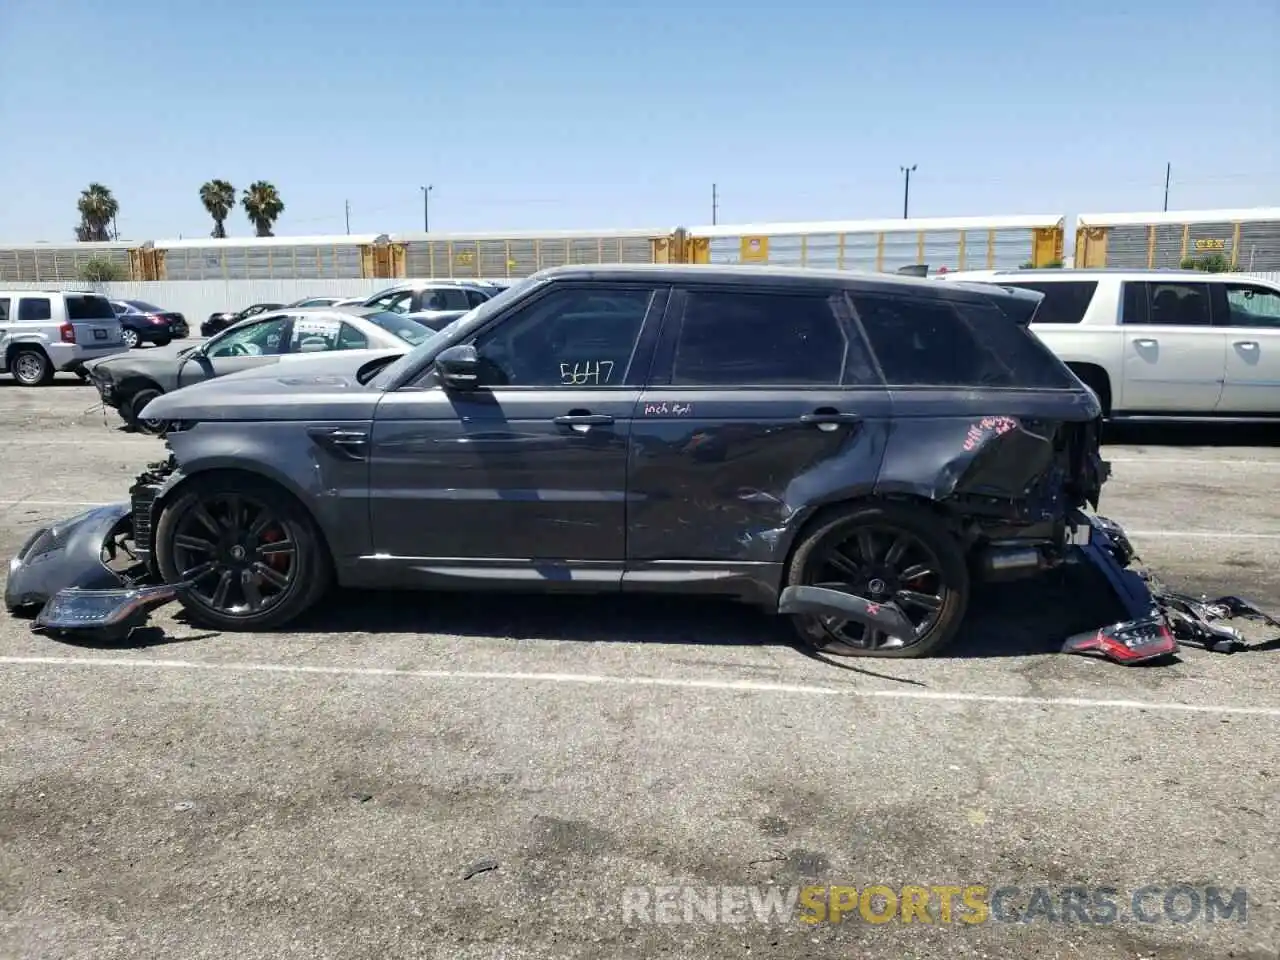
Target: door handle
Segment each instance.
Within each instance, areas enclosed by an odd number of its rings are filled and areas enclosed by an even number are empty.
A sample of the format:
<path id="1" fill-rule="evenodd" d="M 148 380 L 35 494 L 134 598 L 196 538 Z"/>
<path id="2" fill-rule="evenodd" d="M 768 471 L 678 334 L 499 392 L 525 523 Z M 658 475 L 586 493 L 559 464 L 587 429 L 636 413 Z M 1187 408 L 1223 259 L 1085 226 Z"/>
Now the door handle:
<path id="1" fill-rule="evenodd" d="M 1139 338 L 1134 341 L 1136 346 L 1145 348 L 1149 347 L 1153 347 L 1157 345 L 1157 340 L 1149 338 Z"/>
<path id="2" fill-rule="evenodd" d="M 567 426 L 579 433 L 586 433 L 594 426 L 606 426 L 614 423 L 614 417 L 606 414 L 592 414 L 587 411 L 573 410 L 568 414 L 555 417 L 552 421 L 559 426 Z"/>
<path id="3" fill-rule="evenodd" d="M 816 426 L 825 432 L 833 431 L 840 425 L 858 424 L 862 422 L 862 418 L 859 414 L 842 413 L 830 408 L 823 408 L 808 414 L 801 415 L 798 419 L 801 424 Z"/>
<path id="4" fill-rule="evenodd" d="M 1258 349 L 1259 345 L 1257 342 L 1253 341 L 1242 340 L 1240 341 L 1235 341 L 1234 345 L 1239 348 L 1245 350 L 1254 350 Z"/>

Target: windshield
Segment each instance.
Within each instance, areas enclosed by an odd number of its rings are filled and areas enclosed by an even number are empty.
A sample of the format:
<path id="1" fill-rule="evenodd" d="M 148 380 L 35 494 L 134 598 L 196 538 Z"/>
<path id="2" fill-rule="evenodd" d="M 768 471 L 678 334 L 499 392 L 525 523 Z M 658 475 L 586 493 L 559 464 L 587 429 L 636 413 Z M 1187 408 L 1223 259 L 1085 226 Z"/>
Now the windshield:
<path id="1" fill-rule="evenodd" d="M 525 295 L 527 291 L 543 282 L 540 278 L 530 277 L 516 283 L 446 325 L 435 336 L 431 336 L 407 354 L 385 368 L 372 382 L 376 389 L 385 390 L 392 384 L 398 383 L 405 376 L 421 367 L 439 348 L 460 336 L 465 336 L 465 332 L 486 322 L 491 316 L 504 310 L 509 303 Z"/>
<path id="2" fill-rule="evenodd" d="M 432 329 L 407 316 L 388 311 L 381 311 L 364 315 L 364 319 L 393 334 L 413 346 L 418 346 L 437 333 Z"/>

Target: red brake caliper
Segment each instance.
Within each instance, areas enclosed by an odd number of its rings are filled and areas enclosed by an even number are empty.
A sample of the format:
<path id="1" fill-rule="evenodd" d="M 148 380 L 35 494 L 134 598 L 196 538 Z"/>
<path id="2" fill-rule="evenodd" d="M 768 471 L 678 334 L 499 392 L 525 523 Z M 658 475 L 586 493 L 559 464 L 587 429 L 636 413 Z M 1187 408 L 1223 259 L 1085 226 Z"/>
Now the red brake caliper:
<path id="1" fill-rule="evenodd" d="M 267 564 L 277 571 L 283 573 L 287 569 L 288 557 L 284 554 L 270 554 L 267 558 Z M 276 530 L 269 530 L 264 532 L 261 538 L 263 542 L 270 543 L 277 542 L 283 539 L 282 533 Z"/>

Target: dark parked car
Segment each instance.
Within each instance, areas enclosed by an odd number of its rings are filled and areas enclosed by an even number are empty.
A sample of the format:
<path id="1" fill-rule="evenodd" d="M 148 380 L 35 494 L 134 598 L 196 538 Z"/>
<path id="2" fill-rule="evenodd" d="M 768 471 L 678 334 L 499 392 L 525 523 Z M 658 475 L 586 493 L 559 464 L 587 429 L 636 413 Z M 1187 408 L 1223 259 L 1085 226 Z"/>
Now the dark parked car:
<path id="1" fill-rule="evenodd" d="M 201 336 L 210 337 L 245 319 L 258 315 L 267 311 L 280 309 L 285 305 L 278 303 L 259 303 L 250 306 L 239 312 L 234 312 L 213 313 L 201 326 Z"/>
<path id="2" fill-rule="evenodd" d="M 190 332 L 184 314 L 165 310 L 141 300 L 111 300 L 111 306 L 121 324 L 122 338 L 131 349 L 143 343 L 165 346 L 174 340 L 186 338 Z"/>
<path id="3" fill-rule="evenodd" d="M 172 421 L 169 458 L 138 477 L 129 503 L 102 508 L 59 527 L 58 541 L 91 556 L 28 575 L 16 558 L 8 598 L 11 608 L 66 584 L 110 586 L 97 557 L 103 537 L 131 527 L 143 582 L 185 585 L 176 595 L 194 621 L 225 630 L 269 629 L 291 621 L 325 596 L 330 586 L 719 594 L 792 616 L 802 638 L 822 650 L 849 655 L 911 657 L 941 649 L 964 619 L 972 580 L 1026 577 L 1062 562 L 1104 480 L 1098 399 L 1026 328 L 1041 297 L 991 286 L 808 270 L 661 265 L 564 267 L 542 272 L 491 299 L 400 358 L 319 358 L 304 372 L 271 367 L 193 386 L 151 401 L 143 414 Z"/>
<path id="4" fill-rule="evenodd" d="M 192 346 L 125 354 L 86 364 L 88 375 L 106 405 L 116 408 L 127 424 L 143 433 L 162 433 L 168 426 L 163 420 L 143 419 L 138 415 L 149 402 L 160 395 L 191 384 L 274 363 L 293 355 L 332 351 L 399 349 L 402 353 L 433 335 L 434 331 L 402 315 L 366 309 L 287 308 L 248 319 L 202 343 Z"/>

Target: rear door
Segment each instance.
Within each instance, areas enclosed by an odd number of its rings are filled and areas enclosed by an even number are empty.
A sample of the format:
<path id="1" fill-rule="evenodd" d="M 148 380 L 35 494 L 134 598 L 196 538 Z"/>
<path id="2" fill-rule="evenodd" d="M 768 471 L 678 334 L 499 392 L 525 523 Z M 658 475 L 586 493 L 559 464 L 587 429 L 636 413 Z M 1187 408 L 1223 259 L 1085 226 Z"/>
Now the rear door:
<path id="1" fill-rule="evenodd" d="M 1214 323 L 1226 334 L 1224 385 L 1217 412 L 1238 415 L 1280 413 L 1280 290 L 1255 282 L 1213 282 Z"/>
<path id="2" fill-rule="evenodd" d="M 733 591 L 735 580 L 775 577 L 779 531 L 791 524 L 794 512 L 828 495 L 866 493 L 874 487 L 889 424 L 890 398 L 872 364 L 841 291 L 821 284 L 752 285 L 687 284 L 673 291 L 649 383 L 639 399 L 633 424 L 628 483 L 627 583 L 650 586 L 669 580 L 678 564 L 681 581 L 696 576 L 689 563 L 706 563 L 706 577 Z M 726 578 L 726 562 L 735 565 Z"/>
<path id="3" fill-rule="evenodd" d="M 75 343 L 88 353 L 118 349 L 123 343 L 120 323 L 110 301 L 104 297 L 92 294 L 67 294 L 64 296 L 67 320 L 75 328 Z"/>
<path id="4" fill-rule="evenodd" d="M 1156 281 L 1123 281 L 1121 297 L 1121 324 L 1123 336 L 1123 392 L 1125 412 L 1136 414 L 1209 414 L 1217 410 L 1225 376 L 1227 333 L 1212 322 L 1210 284 L 1192 280 L 1172 279 Z"/>

